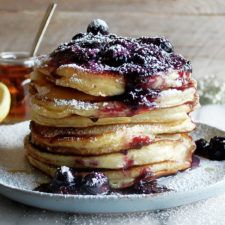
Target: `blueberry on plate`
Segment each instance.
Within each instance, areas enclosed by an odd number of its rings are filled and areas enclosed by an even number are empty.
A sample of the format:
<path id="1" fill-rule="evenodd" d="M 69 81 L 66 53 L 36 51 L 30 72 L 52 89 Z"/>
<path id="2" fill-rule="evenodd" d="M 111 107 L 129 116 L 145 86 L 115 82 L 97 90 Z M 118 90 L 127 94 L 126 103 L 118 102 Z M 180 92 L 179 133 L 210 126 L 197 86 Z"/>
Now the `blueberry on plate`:
<path id="1" fill-rule="evenodd" d="M 109 33 L 109 28 L 106 22 L 100 19 L 96 19 L 92 21 L 91 22 L 88 26 L 87 29 L 88 34 L 89 33 L 91 33 L 95 35 L 99 34 L 106 35 Z"/>
<path id="2" fill-rule="evenodd" d="M 100 172 L 92 172 L 83 177 L 81 184 L 80 190 L 82 194 L 99 195 L 104 195 L 108 194 L 110 190 L 108 178 L 102 173 Z"/>
<path id="3" fill-rule="evenodd" d="M 67 184 L 75 183 L 76 181 L 76 172 L 71 168 L 64 166 L 62 166 L 58 168 L 53 179 L 53 182 L 59 183 L 60 185 L 60 183 Z"/>
<path id="4" fill-rule="evenodd" d="M 221 161 L 221 160 L 225 160 L 225 138 L 223 137 L 216 136 L 212 138 L 211 139 L 209 144 L 209 148 L 208 153 L 209 159 Z"/>
<path id="5" fill-rule="evenodd" d="M 195 142 L 196 146 L 196 149 L 195 154 L 202 156 L 203 156 L 207 157 L 209 148 L 209 143 L 204 139 L 202 138 L 200 139 Z"/>
<path id="6" fill-rule="evenodd" d="M 79 186 L 80 186 L 81 178 L 73 168 L 71 168 L 64 166 L 62 166 L 58 168 L 52 181 L 49 185 L 49 189 L 51 193 L 68 194 L 78 194 Z"/>
<path id="7" fill-rule="evenodd" d="M 35 190 L 36 191 L 49 193 L 64 194 L 79 194 L 79 189 L 81 181 L 81 177 L 74 171 L 74 169 L 64 166 L 62 166 L 58 168 L 53 179 L 50 183 L 46 183 L 42 184 L 33 190 Z"/>

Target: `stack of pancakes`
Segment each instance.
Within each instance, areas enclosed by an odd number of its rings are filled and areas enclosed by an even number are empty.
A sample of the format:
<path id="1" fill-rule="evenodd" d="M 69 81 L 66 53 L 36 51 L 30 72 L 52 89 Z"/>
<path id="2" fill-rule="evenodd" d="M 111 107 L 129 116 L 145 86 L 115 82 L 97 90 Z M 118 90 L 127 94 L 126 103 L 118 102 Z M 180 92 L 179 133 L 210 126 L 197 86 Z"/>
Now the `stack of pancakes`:
<path id="1" fill-rule="evenodd" d="M 102 34 L 86 34 L 63 45 L 62 45 L 46 58 L 40 60 L 40 65 L 36 67 L 31 78 L 30 90 L 32 117 L 30 126 L 31 132 L 25 141 L 28 159 L 31 164 L 42 171 L 53 177 L 56 168 L 63 165 L 74 168 L 82 175 L 92 171 L 101 171 L 107 175 L 112 188 L 122 188 L 131 186 L 141 176 L 148 171 L 156 177 L 174 174 L 181 170 L 190 168 L 195 145 L 189 134 L 195 127 L 189 115 L 198 103 L 198 97 L 196 93 L 196 82 L 191 76 L 191 71 L 187 66 L 187 61 L 175 53 L 168 53 L 152 40 L 151 46 L 155 47 L 165 58 L 173 57 L 169 54 L 176 56 L 176 60 L 183 63 L 180 67 L 172 66 L 153 75 L 149 72 L 148 76 L 141 76 L 138 69 L 135 74 L 141 79 L 136 80 L 134 86 L 142 85 L 141 96 L 140 89 L 132 89 L 127 85 L 128 79 L 122 69 L 119 72 L 111 68 L 119 68 L 114 65 L 107 66 L 103 63 L 97 69 L 77 61 L 78 55 L 74 48 L 84 43 L 92 43 L 97 40 L 108 44 L 113 39 L 123 39 L 114 35 L 111 39 L 107 33 L 102 39 Z M 136 44 L 139 39 L 124 39 Z M 143 94 L 143 90 L 148 90 L 147 95 Z M 132 97 L 132 102 L 128 96 L 128 91 Z M 100 64 L 100 58 L 94 62 Z M 107 51 L 107 47 L 101 51 Z M 152 94 L 150 99 L 148 93 Z"/>

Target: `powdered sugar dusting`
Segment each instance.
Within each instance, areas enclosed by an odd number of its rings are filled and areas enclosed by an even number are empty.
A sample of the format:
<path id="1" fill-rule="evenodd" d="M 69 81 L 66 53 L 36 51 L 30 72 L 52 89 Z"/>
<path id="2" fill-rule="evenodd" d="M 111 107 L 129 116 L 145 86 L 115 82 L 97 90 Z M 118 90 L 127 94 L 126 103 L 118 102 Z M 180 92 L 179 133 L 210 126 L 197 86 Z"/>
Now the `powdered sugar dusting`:
<path id="1" fill-rule="evenodd" d="M 80 71 L 84 71 L 86 70 L 82 67 L 74 63 L 69 63 L 71 64 L 67 64 L 59 66 L 60 67 L 56 70 L 64 69 L 62 68 L 68 68 L 79 69 L 79 71 L 82 70 Z"/>
<path id="2" fill-rule="evenodd" d="M 191 190 L 197 190 L 205 186 L 212 185 L 217 182 L 222 181 L 220 180 L 225 179 L 225 163 L 214 161 L 204 160 L 206 159 L 201 158 L 200 163 L 200 167 L 183 172 L 178 173 L 176 176 L 172 176 L 168 179 L 169 178 L 161 178 L 160 181 L 170 189 L 171 189 L 175 190 L 179 192 Z"/>
<path id="3" fill-rule="evenodd" d="M 94 104 L 88 103 L 90 102 L 79 101 L 75 99 L 64 99 L 66 100 L 60 99 L 54 99 L 54 104 L 56 104 L 58 106 L 68 106 L 75 107 L 79 110 L 83 110 L 98 109 L 97 104 L 92 103 Z"/>

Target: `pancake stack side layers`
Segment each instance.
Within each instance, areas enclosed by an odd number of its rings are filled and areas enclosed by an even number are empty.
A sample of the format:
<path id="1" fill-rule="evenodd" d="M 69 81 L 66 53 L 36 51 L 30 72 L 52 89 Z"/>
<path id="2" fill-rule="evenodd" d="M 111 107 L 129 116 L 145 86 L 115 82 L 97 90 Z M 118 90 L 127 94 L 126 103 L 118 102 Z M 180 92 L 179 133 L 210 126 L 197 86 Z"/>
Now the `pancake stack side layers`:
<path id="1" fill-rule="evenodd" d="M 46 56 L 39 57 L 39 63 L 31 76 L 30 91 L 32 115 L 32 120 L 30 124 L 31 133 L 25 140 L 25 144 L 28 160 L 35 167 L 53 177 L 57 167 L 64 166 L 75 168 L 82 177 L 90 171 L 101 171 L 108 177 L 111 188 L 120 189 L 132 186 L 139 177 L 149 170 L 155 178 L 173 174 L 191 167 L 193 153 L 195 149 L 195 144 L 189 134 L 196 128 L 189 115 L 200 102 L 196 90 L 196 82 L 192 77 L 192 68 L 189 61 L 174 52 L 173 46 L 167 39 L 160 37 L 142 37 L 138 38 L 122 37 L 109 33 L 107 24 L 100 20 L 94 20 L 89 25 L 86 33 L 78 33 L 67 43 L 62 44 L 50 54 Z"/>

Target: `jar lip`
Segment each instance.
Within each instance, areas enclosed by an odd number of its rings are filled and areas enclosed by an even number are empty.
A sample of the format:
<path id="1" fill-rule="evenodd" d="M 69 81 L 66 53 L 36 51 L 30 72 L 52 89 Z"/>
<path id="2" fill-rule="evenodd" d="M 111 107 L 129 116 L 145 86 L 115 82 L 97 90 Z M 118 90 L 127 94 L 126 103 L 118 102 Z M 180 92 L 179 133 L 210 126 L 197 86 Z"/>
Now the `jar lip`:
<path id="1" fill-rule="evenodd" d="M 21 51 L 14 51 L 16 52 L 10 51 L 12 52 L 0 52 L 0 64 L 11 65 L 24 65 L 30 67 L 34 66 L 35 58 L 35 57 L 30 56 L 30 54 L 29 52 Z"/>

